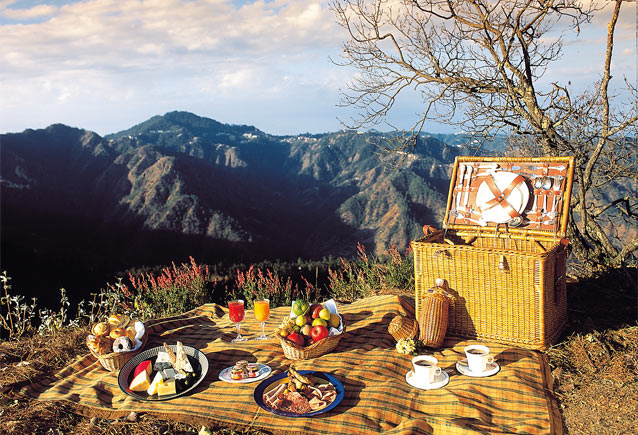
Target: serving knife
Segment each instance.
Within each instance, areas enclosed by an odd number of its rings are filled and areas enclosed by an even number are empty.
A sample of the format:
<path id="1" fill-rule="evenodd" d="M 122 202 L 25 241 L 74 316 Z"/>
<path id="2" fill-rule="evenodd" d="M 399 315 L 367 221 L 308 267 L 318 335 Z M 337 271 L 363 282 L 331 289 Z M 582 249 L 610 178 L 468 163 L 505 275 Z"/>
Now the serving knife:
<path id="1" fill-rule="evenodd" d="M 456 179 L 458 180 L 457 184 L 456 193 L 456 210 L 459 210 L 461 201 L 461 198 L 463 194 L 462 188 L 463 184 L 463 179 L 467 166 L 465 165 L 461 165 L 461 167 L 460 176 Z"/>
<path id="2" fill-rule="evenodd" d="M 467 192 L 465 198 L 464 209 L 467 210 L 467 208 L 469 201 L 470 193 L 471 175 L 473 171 L 473 167 L 469 165 L 466 175 L 467 180 L 466 189 Z"/>

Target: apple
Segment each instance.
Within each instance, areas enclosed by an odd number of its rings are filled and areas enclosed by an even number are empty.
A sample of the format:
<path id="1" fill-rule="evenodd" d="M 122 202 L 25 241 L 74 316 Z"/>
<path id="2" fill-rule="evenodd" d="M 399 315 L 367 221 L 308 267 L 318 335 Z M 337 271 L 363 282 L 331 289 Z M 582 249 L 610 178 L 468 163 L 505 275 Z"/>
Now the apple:
<path id="1" fill-rule="evenodd" d="M 329 333 L 328 328 L 327 330 L 326 326 L 321 325 L 317 325 L 312 328 L 311 332 L 311 336 L 314 342 L 316 342 L 328 337 Z"/>
<path id="2" fill-rule="evenodd" d="M 304 338 L 301 334 L 294 332 L 287 336 L 287 339 L 296 344 L 299 346 L 304 347 L 305 342 Z"/>
<path id="3" fill-rule="evenodd" d="M 312 304 L 310 308 L 311 317 L 314 319 L 318 318 L 319 317 L 319 313 L 323 308 L 324 307 L 320 304 Z"/>

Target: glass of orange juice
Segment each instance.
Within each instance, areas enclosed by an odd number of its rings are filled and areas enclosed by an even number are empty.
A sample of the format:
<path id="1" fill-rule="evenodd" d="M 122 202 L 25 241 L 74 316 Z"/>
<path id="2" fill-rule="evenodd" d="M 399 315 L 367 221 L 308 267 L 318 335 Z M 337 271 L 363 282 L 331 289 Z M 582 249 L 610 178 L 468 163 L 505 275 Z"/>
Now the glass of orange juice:
<path id="1" fill-rule="evenodd" d="M 270 313 L 269 300 L 267 299 L 260 300 L 254 301 L 254 313 L 256 320 L 261 321 L 262 331 L 262 335 L 255 339 L 262 340 L 269 338 L 265 334 L 265 322 L 269 317 Z"/>

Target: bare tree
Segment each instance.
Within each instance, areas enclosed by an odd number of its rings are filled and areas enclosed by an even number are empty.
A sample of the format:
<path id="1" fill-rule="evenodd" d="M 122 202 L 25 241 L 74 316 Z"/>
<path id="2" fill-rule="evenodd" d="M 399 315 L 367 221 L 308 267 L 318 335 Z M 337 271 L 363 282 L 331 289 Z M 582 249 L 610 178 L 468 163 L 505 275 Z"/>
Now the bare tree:
<path id="1" fill-rule="evenodd" d="M 381 122 L 392 108 L 399 94 L 408 91 L 420 92 L 425 108 L 413 126 L 410 137 L 393 151 L 403 151 L 414 144 L 426 120 L 436 120 L 454 125 L 477 136 L 487 137 L 505 129 L 510 135 L 512 148 L 519 154 L 549 156 L 574 155 L 577 161 L 568 232 L 577 258 L 588 273 L 634 261 L 638 243 L 636 234 L 628 240 L 616 231 L 624 221 L 624 229 L 636 227 L 637 146 L 637 104 L 615 104 L 609 90 L 615 28 L 623 1 L 617 0 L 608 27 L 607 50 L 601 66 L 601 80 L 589 91 L 577 96 L 570 95 L 570 83 L 555 83 L 541 87 L 540 82 L 548 67 L 561 56 L 566 32 L 577 32 L 600 11 L 596 4 L 572 0 L 336 0 L 332 5 L 340 23 L 350 34 L 344 45 L 344 64 L 356 67 L 359 74 L 343 93 L 343 103 L 358 108 L 360 117 L 352 120 L 351 127 L 356 128 Z M 635 101 L 638 96 L 636 87 L 626 82 L 627 90 Z"/>

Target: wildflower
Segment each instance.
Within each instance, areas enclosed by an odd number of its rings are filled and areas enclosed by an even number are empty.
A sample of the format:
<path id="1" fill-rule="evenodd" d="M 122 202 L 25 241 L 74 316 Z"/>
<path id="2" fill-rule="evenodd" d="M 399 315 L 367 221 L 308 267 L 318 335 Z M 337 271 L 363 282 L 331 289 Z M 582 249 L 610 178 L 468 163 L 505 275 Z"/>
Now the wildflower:
<path id="1" fill-rule="evenodd" d="M 417 344 L 413 338 L 406 339 L 402 338 L 397 341 L 396 347 L 397 351 L 402 354 L 414 354 L 417 349 Z"/>

